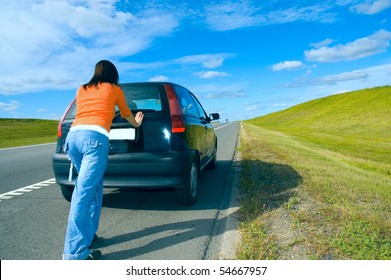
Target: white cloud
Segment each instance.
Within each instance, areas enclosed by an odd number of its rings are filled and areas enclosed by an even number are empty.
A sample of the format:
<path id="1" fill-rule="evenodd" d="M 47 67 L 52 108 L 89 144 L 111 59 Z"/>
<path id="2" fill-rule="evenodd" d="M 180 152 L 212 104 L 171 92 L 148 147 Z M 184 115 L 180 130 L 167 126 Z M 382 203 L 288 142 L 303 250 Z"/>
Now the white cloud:
<path id="1" fill-rule="evenodd" d="M 337 92 L 342 87 L 346 90 L 352 90 L 362 88 L 366 88 L 379 86 L 390 85 L 391 75 L 391 63 L 383 64 L 361 69 L 353 71 L 329 75 L 321 76 L 323 77 L 314 78 L 302 77 L 289 83 L 281 85 L 281 87 L 294 88 L 308 87 L 331 86 L 335 86 L 339 87 L 334 91 Z"/>
<path id="2" fill-rule="evenodd" d="M 256 105 L 251 105 L 253 106 L 248 107 L 243 110 L 248 111 L 259 111 L 262 109 L 260 108 Z"/>
<path id="3" fill-rule="evenodd" d="M 219 67 L 223 64 L 224 60 L 222 57 L 216 57 L 218 58 L 214 58 L 208 61 L 203 62 L 202 65 L 207 68 L 214 68 Z"/>
<path id="4" fill-rule="evenodd" d="M 379 53 L 386 51 L 390 44 L 391 36 L 391 32 L 384 30 L 380 30 L 367 37 L 358 39 L 345 45 L 340 44 L 336 46 L 330 47 L 323 47 L 316 49 L 308 50 L 304 52 L 306 57 L 307 61 L 328 62 L 349 61 L 358 59 L 370 56 Z"/>
<path id="5" fill-rule="evenodd" d="M 362 70 L 355 70 L 357 71 L 346 72 L 332 75 L 328 75 L 318 78 L 314 78 L 302 77 L 290 83 L 282 85 L 283 87 L 294 88 L 298 87 L 319 86 L 326 86 L 335 85 L 341 82 L 363 80 L 368 79 L 369 75 L 368 71 Z"/>
<path id="6" fill-rule="evenodd" d="M 157 62 L 147 63 L 131 62 L 127 61 L 129 62 L 120 62 L 116 64 L 117 68 L 120 73 L 129 71 L 146 70 L 146 71 L 151 70 L 155 70 L 161 68 L 162 68 L 168 65 L 168 63 L 163 61 Z"/>
<path id="7" fill-rule="evenodd" d="M 267 16 L 267 24 L 277 24 L 288 23 L 298 21 L 319 22 L 326 23 L 330 23 L 335 21 L 335 14 L 327 11 L 333 7 L 326 3 L 321 3 L 323 4 L 318 4 L 310 6 L 302 7 L 296 6 L 298 7 L 293 7 L 285 9 L 276 10 L 272 10 Z"/>
<path id="8" fill-rule="evenodd" d="M 174 67 L 183 66 L 199 66 L 207 68 L 215 68 L 221 66 L 225 60 L 236 56 L 233 54 L 226 54 L 222 53 L 220 54 L 201 54 L 185 56 L 175 59 L 163 61 L 147 63 L 129 62 L 121 62 L 117 64 L 117 67 L 120 72 L 131 71 L 143 70 L 147 71 L 151 70 L 155 70 L 171 66 L 176 66 Z"/>
<path id="9" fill-rule="evenodd" d="M 359 71 L 346 72 L 334 75 L 327 75 L 319 79 L 319 83 L 322 84 L 334 84 L 342 81 L 359 80 L 365 79 L 368 77 L 368 73 L 366 71 L 358 70 Z"/>
<path id="10" fill-rule="evenodd" d="M 377 0 L 373 1 L 367 1 L 366 2 L 354 5 L 350 8 L 351 11 L 360 14 L 364 14 L 371 15 L 376 14 L 391 7 L 391 0 Z"/>
<path id="11" fill-rule="evenodd" d="M 292 106 L 292 104 L 286 103 L 275 103 L 271 105 L 274 107 L 287 107 Z"/>
<path id="12" fill-rule="evenodd" d="M 210 79 L 219 77 L 223 77 L 230 76 L 229 74 L 225 72 L 213 71 L 200 71 L 202 72 L 197 72 L 193 74 L 199 77 L 199 78 L 206 79 Z"/>
<path id="13" fill-rule="evenodd" d="M 261 23 L 266 21 L 266 19 L 259 15 L 257 15 L 259 8 L 254 7 L 249 1 L 240 1 L 238 2 L 226 2 L 222 4 L 214 4 L 209 5 L 206 9 L 206 21 L 209 26 L 214 30 L 219 31 L 226 31 L 246 27 L 255 26 Z"/>
<path id="14" fill-rule="evenodd" d="M 0 35 L 1 39 L 0 58 L 2 65 L 0 72 L 0 93 L 13 94 L 42 90 L 72 88 L 89 78 L 96 62 L 103 58 L 112 60 L 115 64 L 116 59 L 129 56 L 148 48 L 155 38 L 167 35 L 174 31 L 179 23 L 178 19 L 168 11 L 154 9 L 144 10 L 137 14 L 123 11 L 116 8 L 116 1 L 112 0 L 102 1 L 83 0 L 79 1 L 70 0 L 56 1 L 21 0 L 4 2 L 0 11 Z"/>
<path id="15" fill-rule="evenodd" d="M 218 54 L 203 54 L 184 56 L 174 60 L 169 63 L 171 64 L 173 63 L 185 65 L 199 64 L 207 68 L 213 68 L 220 67 L 223 63 L 225 59 L 227 59 L 235 57 L 235 55 L 234 54 L 226 53 L 222 53 Z"/>
<path id="16" fill-rule="evenodd" d="M 155 76 L 149 79 L 150 82 L 161 82 L 169 80 L 169 78 L 165 76 L 161 75 L 157 75 L 159 76 Z"/>
<path id="17" fill-rule="evenodd" d="M 229 83 L 225 83 L 221 84 L 217 83 L 203 83 L 200 85 L 192 87 L 193 92 L 200 98 L 212 99 L 225 98 L 229 97 L 230 98 L 238 98 L 247 97 L 246 90 L 247 92 L 247 85 L 242 83 L 233 84 Z"/>
<path id="18" fill-rule="evenodd" d="M 0 102 L 0 109 L 1 111 L 5 111 L 9 112 L 12 111 L 16 111 L 19 107 L 23 106 L 21 105 L 23 104 L 18 101 L 12 100 L 8 103 Z"/>
<path id="19" fill-rule="evenodd" d="M 286 61 L 282 62 L 275 64 L 270 67 L 272 70 L 273 71 L 290 70 L 299 69 L 297 68 L 301 68 L 305 65 L 300 61 Z"/>
<path id="20" fill-rule="evenodd" d="M 216 31 L 226 31 L 249 27 L 263 25 L 276 24 L 280 24 L 298 21 L 320 22 L 327 23 L 334 22 L 336 17 L 334 13 L 328 11 L 333 8 L 333 5 L 323 3 L 310 6 L 302 6 L 296 3 L 294 7 L 276 9 L 279 5 L 265 1 L 261 4 L 254 1 L 243 0 L 241 1 L 228 1 L 218 4 L 212 3 L 206 8 L 205 19 L 210 28 Z"/>
<path id="21" fill-rule="evenodd" d="M 219 91 L 221 92 L 216 92 L 208 94 L 206 97 L 208 99 L 229 98 L 240 98 L 247 97 L 247 96 L 245 92 L 235 92 Z"/>
<path id="22" fill-rule="evenodd" d="M 312 43 L 310 45 L 315 48 L 319 48 L 329 45 L 334 42 L 334 40 L 329 38 L 326 39 L 320 42 Z"/>

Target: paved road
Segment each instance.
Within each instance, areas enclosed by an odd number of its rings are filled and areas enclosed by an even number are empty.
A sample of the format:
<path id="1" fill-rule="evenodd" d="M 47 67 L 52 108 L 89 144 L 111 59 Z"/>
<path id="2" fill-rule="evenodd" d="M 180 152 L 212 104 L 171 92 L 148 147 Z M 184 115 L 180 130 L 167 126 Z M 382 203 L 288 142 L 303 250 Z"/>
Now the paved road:
<path id="1" fill-rule="evenodd" d="M 216 131 L 218 138 L 218 169 L 203 173 L 200 181 L 199 196 L 196 205 L 189 207 L 176 205 L 173 191 L 137 191 L 110 189 L 105 189 L 100 227 L 98 231 L 99 239 L 95 247 L 102 249 L 104 259 L 118 260 L 123 259 L 187 259 L 215 259 L 219 257 L 222 234 L 231 228 L 225 228 L 227 217 L 220 214 L 228 208 L 232 177 L 230 171 L 238 133 L 238 124 L 233 123 L 219 127 Z M 52 181 L 51 155 L 54 150 L 54 144 L 24 148 L 0 150 L 0 259 L 16 260 L 21 259 L 61 259 L 64 237 L 69 207 L 69 203 L 63 199 L 58 186 Z"/>
<path id="2" fill-rule="evenodd" d="M 46 180 L 54 177 L 51 166 L 51 155 L 55 149 L 55 144 L 45 144 L 43 145 L 39 145 L 26 147 L 6 149 L 0 149 L 0 194 L 32 184 Z"/>

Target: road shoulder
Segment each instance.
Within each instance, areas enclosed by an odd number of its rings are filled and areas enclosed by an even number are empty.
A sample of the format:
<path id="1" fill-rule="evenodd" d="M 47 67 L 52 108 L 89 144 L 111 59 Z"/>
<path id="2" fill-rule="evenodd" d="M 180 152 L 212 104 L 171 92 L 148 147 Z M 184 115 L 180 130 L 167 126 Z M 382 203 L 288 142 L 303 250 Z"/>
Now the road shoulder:
<path id="1" fill-rule="evenodd" d="M 240 241 L 239 223 L 238 219 L 240 206 L 239 195 L 240 178 L 241 168 L 241 153 L 236 149 L 240 144 L 240 127 L 238 133 L 234 156 L 231 167 L 230 166 L 229 176 L 224 197 L 223 202 L 217 215 L 217 220 L 212 239 L 205 255 L 205 259 L 232 260 L 236 259 L 237 251 Z"/>

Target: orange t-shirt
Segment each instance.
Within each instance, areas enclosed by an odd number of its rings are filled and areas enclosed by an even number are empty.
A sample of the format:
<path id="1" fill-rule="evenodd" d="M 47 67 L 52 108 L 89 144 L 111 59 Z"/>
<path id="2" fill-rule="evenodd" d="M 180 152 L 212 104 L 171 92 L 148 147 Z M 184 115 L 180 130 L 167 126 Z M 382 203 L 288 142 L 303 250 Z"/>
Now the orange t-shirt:
<path id="1" fill-rule="evenodd" d="M 100 83 L 97 87 L 91 86 L 86 89 L 80 86 L 76 94 L 76 117 L 72 126 L 81 125 L 98 125 L 104 128 L 109 132 L 111 127 L 112 121 L 115 115 L 115 106 L 117 106 L 121 112 L 121 116 L 125 118 L 131 116 L 131 111 L 127 105 L 123 90 L 118 86 L 112 85 L 108 83 Z"/>

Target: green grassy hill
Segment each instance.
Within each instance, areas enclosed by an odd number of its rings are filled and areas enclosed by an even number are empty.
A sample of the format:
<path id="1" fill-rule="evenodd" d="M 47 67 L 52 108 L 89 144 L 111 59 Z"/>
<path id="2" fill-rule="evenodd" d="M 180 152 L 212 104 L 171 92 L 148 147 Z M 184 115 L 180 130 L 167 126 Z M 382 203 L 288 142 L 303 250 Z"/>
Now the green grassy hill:
<path id="1" fill-rule="evenodd" d="M 365 162 L 372 161 L 379 162 L 390 161 L 391 157 L 391 86 L 385 86 L 335 95 L 314 100 L 295 106 L 291 108 L 262 117 L 256 118 L 247 122 L 267 129 L 280 131 L 307 140 L 323 147 L 329 149 L 351 156 L 352 155 L 363 160 L 359 167 L 365 167 Z M 391 170 L 382 170 L 390 174 Z"/>
<path id="2" fill-rule="evenodd" d="M 241 206 L 240 210 L 242 242 L 238 258 L 250 259 L 391 259 L 391 86 L 385 86 L 331 96 L 310 101 L 279 112 L 246 121 L 241 130 L 240 147 L 237 148 L 241 153 Z"/>
<path id="3" fill-rule="evenodd" d="M 55 142 L 57 138 L 57 131 L 58 121 L 52 120 L 26 119 L 0 119 L 0 148 L 14 147 L 19 146 L 38 144 L 46 143 Z"/>

